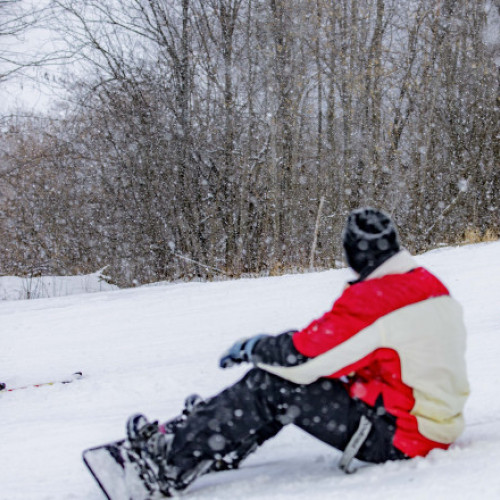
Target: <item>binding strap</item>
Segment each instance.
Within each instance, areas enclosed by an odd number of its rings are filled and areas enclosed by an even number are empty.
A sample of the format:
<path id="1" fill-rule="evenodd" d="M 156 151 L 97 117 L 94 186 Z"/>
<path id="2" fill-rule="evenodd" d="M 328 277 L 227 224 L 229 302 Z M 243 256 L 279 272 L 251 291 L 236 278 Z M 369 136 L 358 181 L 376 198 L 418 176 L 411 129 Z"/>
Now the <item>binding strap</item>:
<path id="1" fill-rule="evenodd" d="M 372 424 L 368 418 L 362 415 L 358 427 L 345 448 L 338 467 L 343 471 L 348 474 L 355 472 L 357 469 L 349 469 L 352 461 L 367 438 L 372 426 Z"/>

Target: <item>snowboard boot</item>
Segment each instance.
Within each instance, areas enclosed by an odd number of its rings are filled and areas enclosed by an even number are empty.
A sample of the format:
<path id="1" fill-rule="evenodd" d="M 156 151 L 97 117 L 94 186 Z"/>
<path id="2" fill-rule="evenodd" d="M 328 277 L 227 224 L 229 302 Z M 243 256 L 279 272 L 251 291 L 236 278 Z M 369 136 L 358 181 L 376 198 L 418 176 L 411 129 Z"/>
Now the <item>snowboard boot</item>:
<path id="1" fill-rule="evenodd" d="M 1 383 L 0 381 L 0 391 L 5 389 L 6 388 L 6 384 L 5 383 Z"/>
<path id="2" fill-rule="evenodd" d="M 196 478 L 210 470 L 214 463 L 212 459 L 202 460 L 193 464 L 189 469 L 182 469 L 169 463 L 168 456 L 175 434 L 171 432 L 161 432 L 157 422 L 149 422 L 143 414 L 136 414 L 129 418 L 126 425 L 127 435 L 132 450 L 136 453 L 135 462 L 140 471 L 139 475 L 149 492 L 159 492 L 168 497 L 172 496 L 188 487 Z"/>
<path id="3" fill-rule="evenodd" d="M 259 435 L 243 440 L 236 449 L 218 459 L 205 459 L 195 464 L 187 470 L 177 468 L 168 463 L 168 455 L 177 427 L 183 423 L 192 413 L 198 405 L 203 404 L 204 400 L 198 395 L 194 394 L 187 397 L 184 404 L 184 408 L 181 414 L 162 424 L 158 424 L 158 421 L 149 422 L 147 418 L 141 414 L 132 415 L 128 420 L 126 425 L 127 437 L 132 449 L 142 457 L 139 465 L 144 468 L 141 475 L 146 478 L 149 483 L 149 487 L 154 489 L 156 483 L 161 492 L 168 497 L 188 487 L 198 476 L 206 473 L 231 470 L 238 468 L 240 463 L 259 446 Z"/>
<path id="4" fill-rule="evenodd" d="M 158 432 L 158 422 L 150 422 L 143 414 L 137 414 L 130 416 L 126 423 L 126 432 L 128 445 L 123 447 L 126 452 L 126 460 L 134 465 L 137 475 L 150 495 L 158 493 L 166 494 L 166 485 L 163 484 L 162 477 L 162 473 L 170 444 L 173 439 L 173 435 L 167 436 Z"/>
<path id="5" fill-rule="evenodd" d="M 181 414 L 162 424 L 159 424 L 158 421 L 149 422 L 147 418 L 142 414 L 135 414 L 128 418 L 126 425 L 126 430 L 127 438 L 131 444 L 137 443 L 140 446 L 157 432 L 168 435 L 174 435 L 177 427 L 186 420 L 187 416 L 191 414 L 195 406 L 201 403 L 203 400 L 200 395 L 194 394 L 186 397 L 184 404 L 184 408 Z"/>
<path id="6" fill-rule="evenodd" d="M 184 404 L 184 408 L 181 414 L 164 423 L 159 425 L 158 421 L 151 422 L 142 414 L 134 414 L 127 420 L 126 427 L 126 434 L 132 448 L 138 450 L 147 451 L 151 457 L 155 457 L 166 456 L 169 445 L 173 439 L 177 427 L 186 420 L 196 406 L 204 400 L 199 395 L 193 394 L 186 398 Z"/>

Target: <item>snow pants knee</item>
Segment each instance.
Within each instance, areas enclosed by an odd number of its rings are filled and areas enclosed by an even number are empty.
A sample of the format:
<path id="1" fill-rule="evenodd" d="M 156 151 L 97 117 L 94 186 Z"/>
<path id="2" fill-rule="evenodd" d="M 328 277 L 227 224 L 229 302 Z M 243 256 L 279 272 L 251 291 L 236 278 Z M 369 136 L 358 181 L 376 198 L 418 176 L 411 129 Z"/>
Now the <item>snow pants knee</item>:
<path id="1" fill-rule="evenodd" d="M 351 398 L 342 383 L 338 380 L 322 378 L 309 385 L 298 385 L 254 367 L 241 380 L 198 406 L 182 425 L 177 428 L 169 455 L 169 462 L 179 467 L 188 469 L 201 459 L 218 459 L 237 449 L 240 444 L 252 440 L 258 445 L 273 436 L 285 425 L 294 424 L 313 436 L 340 450 L 344 450 L 357 429 L 363 416 L 371 422 L 371 430 L 356 455 L 359 460 L 376 463 L 407 458 L 404 454 L 393 446 L 396 418 L 386 413 L 381 402 L 374 407 L 369 406 L 359 400 Z"/>

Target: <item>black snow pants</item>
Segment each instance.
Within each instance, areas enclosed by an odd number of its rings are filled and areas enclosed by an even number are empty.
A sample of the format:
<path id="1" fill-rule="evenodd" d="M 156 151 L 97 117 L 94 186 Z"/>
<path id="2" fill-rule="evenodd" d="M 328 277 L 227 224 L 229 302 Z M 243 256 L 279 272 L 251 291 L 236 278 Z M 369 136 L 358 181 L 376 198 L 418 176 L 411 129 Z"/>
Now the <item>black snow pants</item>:
<path id="1" fill-rule="evenodd" d="M 168 461 L 183 470 L 190 470 L 199 460 L 210 459 L 216 460 L 235 450 L 243 443 L 252 440 L 258 445 L 276 434 L 284 425 L 293 424 L 315 437 L 339 450 L 344 450 L 357 429 L 363 416 L 369 420 L 372 425 L 369 433 L 356 455 L 359 460 L 376 463 L 407 458 L 405 454 L 393 446 L 395 419 L 385 411 L 381 400 L 373 407 L 350 397 L 343 384 L 338 380 L 322 378 L 309 385 L 298 385 L 257 368 L 253 368 L 238 382 L 196 407 L 192 414 L 176 430 Z"/>

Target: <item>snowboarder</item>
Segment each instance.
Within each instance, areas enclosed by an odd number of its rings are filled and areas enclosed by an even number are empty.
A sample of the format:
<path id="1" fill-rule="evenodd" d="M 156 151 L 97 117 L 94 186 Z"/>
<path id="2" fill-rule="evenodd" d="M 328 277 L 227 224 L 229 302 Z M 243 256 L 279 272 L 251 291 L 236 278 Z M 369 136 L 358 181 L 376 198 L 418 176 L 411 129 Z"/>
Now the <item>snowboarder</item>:
<path id="1" fill-rule="evenodd" d="M 149 421 L 142 415 L 133 415 L 127 422 L 128 439 L 142 454 L 143 477 L 152 477 L 164 494 L 170 496 L 185 488 L 200 475 L 209 471 L 233 466 L 286 425 L 293 424 L 343 452 L 340 465 L 347 473 L 353 458 L 373 463 L 424 456 L 434 449 L 447 449 L 461 433 L 464 427 L 463 410 L 469 391 L 464 356 L 466 335 L 460 307 L 439 279 L 417 264 L 408 252 L 400 247 L 397 231 L 391 219 L 379 210 L 365 208 L 353 211 L 349 216 L 343 234 L 345 256 L 349 265 L 357 274 L 357 279 L 348 285 L 329 311 L 300 331 L 286 332 L 275 336 L 259 335 L 236 342 L 220 359 L 220 367 L 227 368 L 238 363 L 250 363 L 254 365 L 242 379 L 208 400 L 196 401 L 183 416 L 164 426 Z"/>

